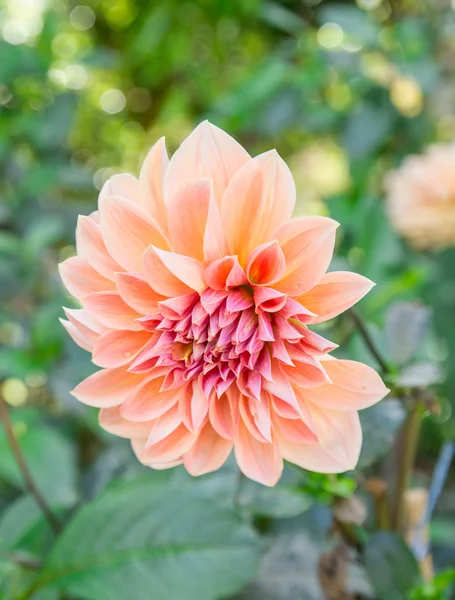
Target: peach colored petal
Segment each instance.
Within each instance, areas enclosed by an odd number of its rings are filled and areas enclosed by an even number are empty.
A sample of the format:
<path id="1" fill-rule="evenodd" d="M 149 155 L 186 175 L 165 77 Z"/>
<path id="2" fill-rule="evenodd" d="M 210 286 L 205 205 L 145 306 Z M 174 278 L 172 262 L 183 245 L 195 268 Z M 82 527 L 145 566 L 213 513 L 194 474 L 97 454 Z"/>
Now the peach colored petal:
<path id="1" fill-rule="evenodd" d="M 192 290 L 197 291 L 200 295 L 205 290 L 207 286 L 204 279 L 204 265 L 196 259 L 172 252 L 161 250 L 152 246 L 148 251 L 147 256 L 152 250 L 164 266 L 173 276 Z M 150 284 L 153 288 L 153 279 Z"/>
<path id="2" fill-rule="evenodd" d="M 147 444 L 143 451 L 140 459 L 144 464 L 158 463 L 167 463 L 180 460 L 183 455 L 191 449 L 199 434 L 191 432 L 182 424 L 165 438 L 157 443 L 149 446 Z"/>
<path id="3" fill-rule="evenodd" d="M 320 411 L 313 409 L 312 413 L 316 428 L 315 432 L 319 443 L 296 443 L 285 437 L 277 430 L 275 432 L 278 445 L 283 458 L 307 470 L 324 473 L 339 473 L 354 469 L 358 461 L 362 440 L 362 434 L 357 411 L 344 412 L 334 411 Z"/>
<path id="4" fill-rule="evenodd" d="M 246 275 L 240 265 L 236 256 L 226 256 L 219 259 L 210 264 L 205 271 L 205 281 L 213 290 L 227 290 L 231 288 L 238 287 L 247 283 Z"/>
<path id="5" fill-rule="evenodd" d="M 219 469 L 226 461 L 232 449 L 233 444 L 219 435 L 213 428 L 209 421 L 201 430 L 197 439 L 193 446 L 184 456 L 184 466 L 191 475 L 196 476 L 202 475 Z"/>
<path id="6" fill-rule="evenodd" d="M 66 316 L 70 322 L 83 332 L 88 335 L 95 341 L 101 333 L 106 332 L 106 327 L 104 326 L 95 319 L 84 309 L 72 309 L 63 307 Z"/>
<path id="7" fill-rule="evenodd" d="M 338 223 L 331 219 L 323 217 L 302 217 L 290 221 L 281 226 L 274 234 L 280 244 L 286 260 L 286 271 L 282 279 L 274 285 L 276 289 L 291 296 L 299 296 L 313 287 L 319 281 L 326 271 L 332 259 L 335 241 L 335 233 Z"/>
<path id="8" fill-rule="evenodd" d="M 275 151 L 270 151 L 253 158 L 237 171 L 228 186 L 222 200 L 221 213 L 225 234 L 231 253 L 238 255 L 240 264 L 244 265 L 251 251 L 258 246 L 270 240 L 274 231 L 290 218 L 295 204 L 295 184 L 288 167 Z"/>
<path id="9" fill-rule="evenodd" d="M 273 417 L 274 430 L 278 430 L 281 435 L 290 441 L 299 444 L 317 443 L 317 435 L 300 419 L 287 419 L 275 414 Z"/>
<path id="10" fill-rule="evenodd" d="M 95 270 L 90 265 L 85 259 L 79 256 L 75 256 L 67 259 L 58 265 L 60 276 L 65 286 L 72 296 L 78 299 L 95 292 L 115 290 L 115 284 L 101 275 Z"/>
<path id="11" fill-rule="evenodd" d="M 181 395 L 186 392 L 184 388 L 164 392 L 160 392 L 160 388 L 163 382 L 163 378 L 156 378 L 158 379 L 146 380 L 131 393 L 125 400 L 120 408 L 121 415 L 128 420 L 140 422 L 153 420 L 159 418 L 179 402 Z"/>
<path id="12" fill-rule="evenodd" d="M 195 180 L 206 178 L 212 179 L 215 197 L 218 204 L 220 204 L 223 193 L 234 174 L 239 168 L 249 160 L 249 155 L 234 139 L 222 130 L 206 121 L 199 124 L 183 142 L 170 160 L 165 179 L 165 194 L 166 202 L 170 202 L 173 196 L 183 187 Z"/>
<path id="13" fill-rule="evenodd" d="M 124 302 L 130 306 L 134 310 L 143 315 L 148 315 L 158 313 L 158 303 L 166 298 L 154 291 L 145 280 L 142 275 L 135 273 L 116 273 L 116 279 L 118 291 Z"/>
<path id="14" fill-rule="evenodd" d="M 219 399 L 214 393 L 210 399 L 209 414 L 210 422 L 214 430 L 221 436 L 227 440 L 232 441 L 235 435 L 237 424 L 234 420 L 234 417 L 228 397 L 223 394 Z"/>
<path id="15" fill-rule="evenodd" d="M 157 419 L 153 421 L 152 425 L 146 444 L 146 448 L 160 442 L 166 438 L 172 433 L 182 424 L 182 420 L 178 406 L 175 405 Z"/>
<path id="16" fill-rule="evenodd" d="M 204 180 L 194 181 L 179 189 L 176 193 L 172 195 L 167 205 L 168 217 L 169 238 L 173 251 L 200 260 L 204 260 L 204 252 L 203 247 L 208 215 L 210 200 L 212 193 L 212 185 L 211 180 L 205 179 Z"/>
<path id="17" fill-rule="evenodd" d="M 206 226 L 205 229 L 203 243 L 204 262 L 210 263 L 229 254 L 228 248 L 224 232 L 219 208 L 216 203 L 213 194 L 211 194 L 209 203 Z"/>
<path id="18" fill-rule="evenodd" d="M 318 316 L 311 319 L 311 323 L 318 323 L 323 322 L 336 316 L 345 311 L 355 304 L 369 292 L 375 284 L 368 279 L 358 274 L 351 272 L 329 272 L 324 275 L 316 285 L 298 298 L 298 301 L 306 308 Z"/>
<path id="19" fill-rule="evenodd" d="M 114 369 L 106 369 L 98 371 L 81 382 L 71 393 L 76 399 L 90 406 L 99 407 L 99 408 L 117 406 L 123 402 L 128 396 L 141 382 L 143 378 L 141 375 L 132 374 L 121 367 Z"/>
<path id="20" fill-rule="evenodd" d="M 119 294 L 115 292 L 97 292 L 84 297 L 82 303 L 87 312 L 103 325 L 109 328 L 121 330 L 141 330 L 142 326 L 135 320 L 142 316 L 125 303 Z"/>
<path id="21" fill-rule="evenodd" d="M 91 352 L 93 349 L 93 342 L 90 337 L 86 335 L 78 328 L 72 323 L 61 318 L 59 320 L 62 325 L 78 346 L 79 346 L 85 350 Z"/>
<path id="22" fill-rule="evenodd" d="M 92 360 L 96 365 L 105 368 L 113 368 L 122 366 L 130 363 L 149 340 L 152 334 L 146 331 L 137 331 L 113 330 L 105 333 L 97 340 L 94 346 Z"/>
<path id="23" fill-rule="evenodd" d="M 261 443 L 252 436 L 243 421 L 244 420 L 240 420 L 234 447 L 236 459 L 240 469 L 246 476 L 253 480 L 268 486 L 274 486 L 281 476 L 283 466 L 283 462 L 276 443 Z"/>
<path id="24" fill-rule="evenodd" d="M 286 269 L 286 263 L 284 255 L 277 241 L 274 241 L 263 244 L 252 251 L 248 258 L 245 271 L 249 281 L 252 284 L 266 286 L 275 283 L 281 279 Z"/>
<path id="25" fill-rule="evenodd" d="M 130 422 L 121 417 L 118 406 L 111 407 L 101 408 L 99 415 L 99 423 L 102 428 L 108 432 L 123 438 L 147 437 L 153 424 L 148 422 L 138 423 Z"/>
<path id="26" fill-rule="evenodd" d="M 206 418 L 209 408 L 209 400 L 205 395 L 199 383 L 195 380 L 192 386 L 187 388 L 187 393 L 181 395 L 179 406 L 181 419 L 187 428 L 191 431 L 198 431 Z"/>
<path id="27" fill-rule="evenodd" d="M 389 391 L 385 386 L 377 372 L 365 364 L 356 361 L 336 359 L 323 361 L 323 365 L 332 382 L 315 388 L 302 390 L 302 396 L 316 406 L 322 409 L 345 411 L 360 410 L 368 407 L 376 403 L 385 397 Z"/>
<path id="28" fill-rule="evenodd" d="M 141 204 L 156 223 L 158 231 L 162 234 L 164 238 L 167 238 L 167 215 L 163 197 L 163 184 L 166 171 L 169 161 L 165 145 L 165 140 L 163 136 L 153 145 L 146 157 L 140 172 L 139 181 Z"/>
<path id="29" fill-rule="evenodd" d="M 167 297 L 182 296 L 191 293 L 192 289 L 170 271 L 153 247 L 149 247 L 144 254 L 143 259 L 143 269 L 145 279 L 150 286 L 154 290 L 159 294 Z"/>
<path id="30" fill-rule="evenodd" d="M 110 254 L 125 270 L 136 272 L 142 270 L 142 257 L 149 244 L 162 248 L 168 248 L 167 242 L 157 230 L 153 221 L 141 207 L 123 198 L 110 196 L 103 199 L 100 206 L 101 229 L 106 246 Z"/>
<path id="31" fill-rule="evenodd" d="M 92 218 L 85 216 L 79 216 L 76 232 L 76 244 L 78 255 L 86 259 L 93 268 L 105 277 L 113 281 L 115 280 L 115 273 L 123 269 L 113 259 L 110 255 L 105 245 L 99 224 Z"/>
<path id="32" fill-rule="evenodd" d="M 241 420 L 247 429 L 250 435 L 254 437 L 258 441 L 262 443 L 271 443 L 270 415 L 268 407 L 268 404 L 265 399 L 263 400 L 266 405 L 266 410 L 268 413 L 265 426 L 259 427 L 260 423 L 257 417 L 257 411 L 254 410 L 254 404 L 255 400 L 242 395 L 239 399 L 239 409 Z"/>
<path id="33" fill-rule="evenodd" d="M 123 173 L 121 174 L 116 174 L 112 176 L 106 181 L 101 190 L 99 196 L 99 202 L 109 196 L 115 196 L 127 199 L 129 202 L 140 204 L 139 181 L 134 175 L 127 173 Z"/>

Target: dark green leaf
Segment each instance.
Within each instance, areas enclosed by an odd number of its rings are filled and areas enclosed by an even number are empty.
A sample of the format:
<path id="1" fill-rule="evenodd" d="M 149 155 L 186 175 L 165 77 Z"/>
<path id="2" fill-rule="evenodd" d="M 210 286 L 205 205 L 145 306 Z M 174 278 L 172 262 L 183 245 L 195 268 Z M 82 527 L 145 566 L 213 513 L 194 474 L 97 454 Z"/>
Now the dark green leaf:
<path id="1" fill-rule="evenodd" d="M 393 443 L 397 430 L 401 425 L 405 417 L 405 411 L 400 400 L 389 397 L 388 398 L 373 406 L 360 412 L 360 418 L 362 426 L 364 441 L 359 461 L 359 467 L 364 468 L 376 462 L 387 454 Z"/>

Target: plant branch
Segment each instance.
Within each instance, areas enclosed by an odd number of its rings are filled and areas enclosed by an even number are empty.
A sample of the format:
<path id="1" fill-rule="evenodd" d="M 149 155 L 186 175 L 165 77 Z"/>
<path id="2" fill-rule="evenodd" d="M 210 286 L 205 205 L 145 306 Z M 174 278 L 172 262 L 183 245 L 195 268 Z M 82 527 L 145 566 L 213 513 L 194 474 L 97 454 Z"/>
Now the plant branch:
<path id="1" fill-rule="evenodd" d="M 359 332 L 364 340 L 366 345 L 384 373 L 390 373 L 391 371 L 390 367 L 381 355 L 374 342 L 361 316 L 355 310 L 351 309 L 350 314 L 353 321 Z"/>
<path id="2" fill-rule="evenodd" d="M 402 533 L 405 515 L 405 493 L 408 487 L 410 478 L 414 464 L 423 413 L 425 408 L 425 404 L 420 398 L 416 398 L 415 403 L 409 412 L 402 431 L 402 444 L 400 462 L 398 466 L 398 470 L 394 502 L 393 523 L 393 527 L 396 532 Z"/>
<path id="3" fill-rule="evenodd" d="M 25 485 L 29 493 L 32 495 L 55 533 L 59 533 L 62 527 L 60 522 L 48 505 L 35 483 L 25 461 L 23 454 L 12 427 L 12 424 L 9 417 L 9 413 L 7 405 L 0 393 L 0 419 L 3 424 L 11 451 L 21 473 L 23 477 Z"/>

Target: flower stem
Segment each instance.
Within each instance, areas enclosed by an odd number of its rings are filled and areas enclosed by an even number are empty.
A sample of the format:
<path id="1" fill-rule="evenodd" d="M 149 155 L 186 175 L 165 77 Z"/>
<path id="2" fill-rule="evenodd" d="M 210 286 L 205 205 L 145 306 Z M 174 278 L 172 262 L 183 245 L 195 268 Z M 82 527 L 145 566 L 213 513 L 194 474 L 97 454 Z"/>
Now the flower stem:
<path id="1" fill-rule="evenodd" d="M 425 408 L 424 402 L 420 399 L 416 398 L 415 403 L 409 412 L 402 431 L 402 438 L 401 459 L 399 464 L 395 491 L 393 521 L 393 527 L 395 531 L 402 533 L 404 524 L 405 512 L 405 494 L 408 487 L 414 464 L 417 449 L 417 445 L 421 426 L 422 418 Z"/>
<path id="2" fill-rule="evenodd" d="M 359 332 L 362 336 L 364 340 L 366 345 L 377 362 L 381 369 L 385 373 L 390 373 L 391 371 L 390 367 L 381 355 L 374 342 L 362 318 L 357 311 L 351 309 L 350 314 L 353 321 Z"/>
<path id="3" fill-rule="evenodd" d="M 53 531 L 57 534 L 61 531 L 62 527 L 60 522 L 48 505 L 35 483 L 25 461 L 23 454 L 12 427 L 7 405 L 1 394 L 0 397 L 0 419 L 3 424 L 11 451 L 16 462 L 23 477 L 26 488 L 33 497 L 42 511 Z"/>

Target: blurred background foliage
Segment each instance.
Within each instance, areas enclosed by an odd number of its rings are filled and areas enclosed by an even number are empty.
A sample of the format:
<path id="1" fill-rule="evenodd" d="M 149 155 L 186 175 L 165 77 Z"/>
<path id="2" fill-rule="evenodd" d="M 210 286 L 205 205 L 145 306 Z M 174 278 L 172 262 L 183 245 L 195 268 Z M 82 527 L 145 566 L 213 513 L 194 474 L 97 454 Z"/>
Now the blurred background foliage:
<path id="1" fill-rule="evenodd" d="M 40 591 L 33 562 L 45 563 L 67 598 L 103 599 L 208 600 L 234 594 L 255 576 L 260 547 L 266 550 L 257 577 L 241 598 L 271 600 L 366 598 L 448 598 L 453 574 L 446 568 L 455 562 L 455 483 L 450 476 L 431 529 L 437 576 L 431 584 L 420 581 L 415 557 L 390 534 L 374 533 L 373 517 L 359 518 L 351 504 L 340 513 L 340 502 L 359 498 L 371 513 L 365 482 L 371 475 L 384 474 L 397 451 L 391 447 L 404 417 L 403 400 L 390 399 L 362 414 L 366 441 L 358 472 L 336 477 L 303 473 L 290 468 L 275 491 L 239 479 L 234 465 L 194 482 L 182 472 L 153 473 L 137 465 L 128 446 L 98 429 L 96 413 L 74 402 L 68 391 L 94 369 L 87 355 L 70 341 L 58 322 L 62 306 L 73 302 L 62 290 L 55 265 L 73 254 L 76 217 L 95 209 L 98 190 L 112 173 L 128 171 L 136 174 L 149 146 L 164 134 L 171 152 L 199 121 L 206 117 L 236 137 L 253 154 L 275 147 L 290 164 L 298 186 L 297 214 L 328 214 L 340 222 L 335 268 L 354 269 L 379 284 L 358 308 L 368 331 L 390 366 L 389 383 L 404 391 L 432 386 L 432 401 L 425 413 L 414 482 L 427 487 L 442 444 L 455 438 L 455 374 L 454 249 L 433 254 L 412 252 L 392 230 L 384 209 L 384 176 L 409 153 L 418 153 L 434 142 L 451 142 L 455 136 L 455 11 L 448 0 L 359 0 L 333 3 L 319 0 L 201 0 L 194 2 L 171 0 L 0 0 L 0 374 L 2 395 L 11 408 L 14 429 L 39 489 L 65 520 L 82 502 L 87 503 L 54 547 L 54 537 L 24 487 L 2 429 L 0 433 L 0 585 L 4 598 L 59 598 L 59 591 Z M 130 557 L 121 568 L 128 585 L 109 578 L 101 567 L 67 581 L 60 573 L 79 560 L 93 561 L 89 542 L 81 535 L 94 527 L 107 554 L 111 545 L 99 510 L 104 506 L 114 522 L 124 504 L 135 507 L 145 529 L 121 538 L 125 555 L 161 551 L 146 544 L 157 534 L 161 517 L 159 497 L 196 524 L 212 517 L 218 524 L 211 533 L 214 539 L 198 540 L 194 530 L 181 534 L 187 544 L 210 542 L 205 551 L 174 566 L 165 554 L 160 568 Z M 333 541 L 334 523 L 356 528 L 355 549 L 364 548 L 364 561 L 339 559 L 349 565 L 349 596 L 331 596 L 324 585 L 324 553 Z M 329 337 L 343 343 L 339 354 L 379 367 L 348 314 L 329 324 Z M 180 542 L 172 526 L 162 533 L 162 547 Z M 126 532 L 135 516 L 126 511 L 117 525 Z M 226 544 L 219 557 L 209 544 Z"/>

